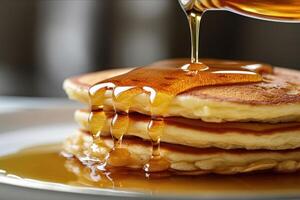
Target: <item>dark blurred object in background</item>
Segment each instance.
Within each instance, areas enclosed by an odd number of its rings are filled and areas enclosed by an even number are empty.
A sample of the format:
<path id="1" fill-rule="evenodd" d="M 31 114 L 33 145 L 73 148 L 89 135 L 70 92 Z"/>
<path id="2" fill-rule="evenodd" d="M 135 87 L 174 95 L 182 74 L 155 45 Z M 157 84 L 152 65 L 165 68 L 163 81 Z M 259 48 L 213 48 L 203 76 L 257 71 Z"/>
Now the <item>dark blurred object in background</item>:
<path id="1" fill-rule="evenodd" d="M 64 78 L 85 72 L 118 67 L 145 65 L 159 59 L 189 56 L 190 49 L 188 23 L 176 0 L 28 0 L 24 1 L 16 0 L 1 0 L 0 8 L 0 95 L 49 96 L 62 96 L 61 84 Z M 214 11 L 206 13 L 202 24 L 201 47 L 201 57 L 210 57 L 234 59 L 244 59 L 257 60 L 277 65 L 295 68 L 300 67 L 300 24 L 289 24 L 261 21 L 247 18 L 223 11 Z"/>

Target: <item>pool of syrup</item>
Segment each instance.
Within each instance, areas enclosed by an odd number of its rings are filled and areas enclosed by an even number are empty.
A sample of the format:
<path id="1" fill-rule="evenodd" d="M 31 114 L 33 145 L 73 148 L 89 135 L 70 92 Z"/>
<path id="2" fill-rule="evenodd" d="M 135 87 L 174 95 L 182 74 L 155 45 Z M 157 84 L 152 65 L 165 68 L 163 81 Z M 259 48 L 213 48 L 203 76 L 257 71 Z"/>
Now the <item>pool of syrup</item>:
<path id="1" fill-rule="evenodd" d="M 172 175 L 164 173 L 159 173 L 150 175 L 142 172 L 125 171 L 111 171 L 103 172 L 95 170 L 92 168 L 84 167 L 81 163 L 74 159 L 65 159 L 61 154 L 61 144 L 51 144 L 23 149 L 16 153 L 2 157 L 0 157 L 0 170 L 4 170 L 8 174 L 12 174 L 23 178 L 27 178 L 50 182 L 58 183 L 75 186 L 79 186 L 103 188 L 131 191 L 138 191 L 152 194 L 193 195 L 207 195 L 211 194 L 218 195 L 232 194 L 237 195 L 242 194 L 263 195 L 268 194 L 272 195 L 291 194 L 300 194 L 300 173 L 286 174 L 276 174 L 268 173 L 235 175 L 214 175 L 184 176 Z"/>

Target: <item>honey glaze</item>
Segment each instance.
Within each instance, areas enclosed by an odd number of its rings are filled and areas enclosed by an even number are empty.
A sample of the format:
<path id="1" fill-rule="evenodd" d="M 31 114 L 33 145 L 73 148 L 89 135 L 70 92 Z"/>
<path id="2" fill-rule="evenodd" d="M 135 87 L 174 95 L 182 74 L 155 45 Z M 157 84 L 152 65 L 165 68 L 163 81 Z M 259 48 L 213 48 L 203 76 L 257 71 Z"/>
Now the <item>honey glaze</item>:
<path id="1" fill-rule="evenodd" d="M 197 195 L 221 195 L 232 194 L 237 195 L 246 193 L 250 195 L 267 194 L 274 195 L 278 194 L 282 195 L 287 194 L 299 194 L 300 188 L 300 173 L 286 174 L 275 174 L 271 173 L 251 174 L 224 176 L 220 175 L 183 176 L 171 175 L 166 173 L 152 174 L 146 174 L 140 171 L 117 170 L 105 171 L 98 170 L 92 165 L 86 167 L 77 160 L 73 158 L 66 159 L 60 155 L 61 147 L 60 143 L 52 145 L 48 145 L 29 148 L 7 156 L 0 157 L 0 171 L 4 171 L 8 174 L 17 176 L 21 178 L 32 179 L 76 186 L 95 187 L 144 192 L 152 194 Z"/>
<path id="2" fill-rule="evenodd" d="M 201 64 L 197 63 L 192 63 L 186 64 L 186 60 L 180 60 L 176 63 L 165 63 L 152 65 L 135 69 L 125 74 L 110 78 L 94 85 L 89 90 L 91 101 L 92 109 L 96 110 L 103 107 L 108 97 L 112 97 L 111 99 L 115 107 L 120 109 L 125 112 L 130 110 L 132 99 L 139 95 L 147 95 L 151 106 L 150 111 L 152 115 L 163 115 L 172 99 L 177 95 L 185 91 L 198 87 L 243 83 L 253 83 L 263 81 L 261 74 L 266 73 L 272 73 L 272 68 L 270 65 L 253 62 L 210 59 L 202 59 Z"/>

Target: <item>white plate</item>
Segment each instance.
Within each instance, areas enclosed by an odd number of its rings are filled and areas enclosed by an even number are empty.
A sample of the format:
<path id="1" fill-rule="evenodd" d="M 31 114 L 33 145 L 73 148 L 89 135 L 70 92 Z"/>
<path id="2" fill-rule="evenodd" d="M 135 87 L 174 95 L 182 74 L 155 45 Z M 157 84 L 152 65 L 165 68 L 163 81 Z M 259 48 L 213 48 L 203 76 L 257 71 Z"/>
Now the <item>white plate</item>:
<path id="1" fill-rule="evenodd" d="M 12 153 L 24 148 L 37 145 L 59 142 L 63 141 L 67 135 L 71 134 L 76 128 L 73 118 L 74 109 L 80 105 L 72 105 L 65 101 L 44 99 L 40 100 L 7 98 L 0 98 L 0 156 Z M 220 195 L 216 196 L 212 194 L 201 196 L 188 197 L 180 196 L 173 197 L 171 193 L 169 196 L 152 196 L 148 194 L 139 193 L 135 192 L 119 191 L 108 189 L 103 189 L 69 186 L 26 179 L 21 179 L 16 177 L 0 174 L 0 199 L 44 200 L 57 200 L 55 199 L 73 200 L 86 199 L 84 200 L 102 199 L 110 199 L 114 200 L 121 199 L 151 199 L 155 198 L 164 199 L 242 199 L 299 199 L 300 196 L 261 196 L 257 195 L 245 196 L 236 196 Z"/>

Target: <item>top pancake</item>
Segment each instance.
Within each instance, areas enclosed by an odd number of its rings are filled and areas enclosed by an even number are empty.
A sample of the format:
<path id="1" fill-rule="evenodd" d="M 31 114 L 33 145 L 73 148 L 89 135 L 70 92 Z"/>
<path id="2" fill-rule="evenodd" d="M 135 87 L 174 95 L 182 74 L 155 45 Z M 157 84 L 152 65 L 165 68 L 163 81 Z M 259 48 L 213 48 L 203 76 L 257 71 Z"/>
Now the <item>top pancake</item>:
<path id="1" fill-rule="evenodd" d="M 263 74 L 264 81 L 259 83 L 239 84 L 212 86 L 202 87 L 183 92 L 175 97 L 164 116 L 179 116 L 213 122 L 232 121 L 254 121 L 269 122 L 298 121 L 300 118 L 300 72 L 293 70 L 275 67 L 274 74 Z M 64 83 L 64 88 L 71 99 L 73 99 L 89 104 L 88 88 L 96 83 L 113 76 L 128 72 L 131 69 L 118 69 L 116 70 L 111 70 L 82 75 L 68 79 Z M 150 106 L 146 94 L 137 95 L 133 100 L 133 105 L 130 110 L 145 114 L 149 114 Z M 112 107 L 111 94 L 107 93 L 106 98 L 105 105 Z M 179 60 L 169 60 L 156 63 L 156 65 L 175 62 Z M 119 109 L 122 110 L 121 106 Z"/>

